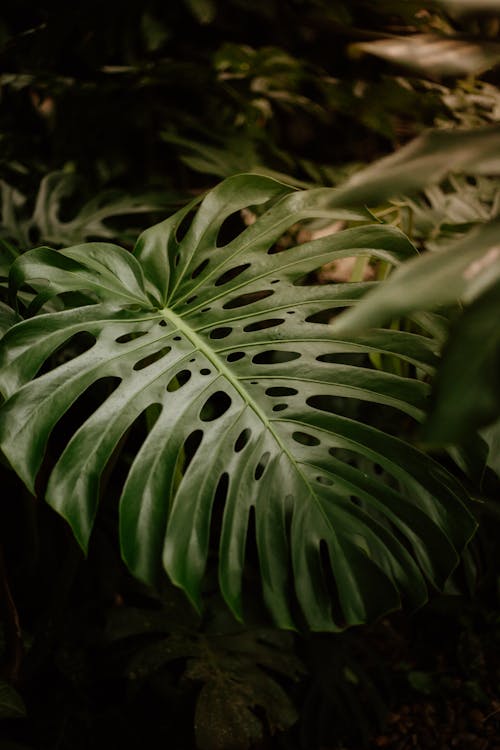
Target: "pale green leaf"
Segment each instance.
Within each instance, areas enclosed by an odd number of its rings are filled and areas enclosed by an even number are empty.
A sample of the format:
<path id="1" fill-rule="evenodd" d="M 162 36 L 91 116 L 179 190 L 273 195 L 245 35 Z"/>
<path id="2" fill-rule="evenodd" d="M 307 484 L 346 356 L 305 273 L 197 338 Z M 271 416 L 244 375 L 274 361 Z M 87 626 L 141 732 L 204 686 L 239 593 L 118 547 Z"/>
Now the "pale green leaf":
<path id="1" fill-rule="evenodd" d="M 427 310 L 453 304 L 460 300 L 468 304 L 484 291 L 492 287 L 500 277 L 500 221 L 497 220 L 478 227 L 460 240 L 434 252 L 428 252 L 401 265 L 385 283 L 371 293 L 358 305 L 335 319 L 332 326 L 333 332 L 338 335 L 344 335 L 348 332 L 358 331 L 386 324 L 396 317 L 407 315 L 418 310 Z"/>
<path id="2" fill-rule="evenodd" d="M 337 206 L 366 204 L 377 205 L 388 198 L 415 193 L 430 185 L 439 183 L 451 172 L 460 172 L 477 175 L 500 175 L 500 125 L 495 125 L 466 130 L 429 130 L 392 154 L 377 161 L 368 167 L 359 171 L 333 194 L 331 204 Z"/>
<path id="3" fill-rule="evenodd" d="M 430 34 L 413 34 L 404 36 L 394 36 L 373 41 L 356 43 L 352 47 L 353 52 L 363 52 L 371 54 L 393 63 L 410 68 L 421 74 L 434 77 L 448 76 L 479 75 L 500 63 L 500 45 L 492 41 L 474 41 L 452 37 L 446 37 Z"/>

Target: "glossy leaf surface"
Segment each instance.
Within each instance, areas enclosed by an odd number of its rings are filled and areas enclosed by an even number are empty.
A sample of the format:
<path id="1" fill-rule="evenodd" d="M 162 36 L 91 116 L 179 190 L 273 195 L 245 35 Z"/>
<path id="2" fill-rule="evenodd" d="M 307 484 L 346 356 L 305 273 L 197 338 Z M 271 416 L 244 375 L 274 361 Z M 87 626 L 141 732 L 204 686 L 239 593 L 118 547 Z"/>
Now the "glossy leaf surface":
<path id="1" fill-rule="evenodd" d="M 3 452 L 32 491 L 51 432 L 70 406 L 96 382 L 111 382 L 102 402 L 74 433 L 56 463 L 47 485 L 47 499 L 69 522 L 82 547 L 87 546 L 98 504 L 100 480 L 113 452 L 129 428 L 155 410 L 155 416 L 129 470 L 120 502 L 120 535 L 124 559 L 136 576 L 153 583 L 163 568 L 198 606 L 212 532 L 217 534 L 220 588 L 233 613 L 242 616 L 242 578 L 248 537 L 254 524 L 264 597 L 279 627 L 294 627 L 296 600 L 312 629 L 332 630 L 367 620 L 400 605 L 402 597 L 416 607 L 426 599 L 426 579 L 441 587 L 474 529 L 462 487 L 440 465 L 408 443 L 360 420 L 346 404 L 376 403 L 419 420 L 423 415 L 429 388 L 424 382 L 372 369 L 367 353 L 389 353 L 431 374 L 436 362 L 436 343 L 429 337 L 397 331 L 375 331 L 366 336 L 335 337 L 326 323 L 337 309 L 356 304 L 370 282 L 307 286 L 303 280 L 322 264 L 345 256 L 368 255 L 397 265 L 416 251 L 400 231 L 381 225 L 356 227 L 276 253 L 274 244 L 289 226 L 310 217 L 364 219 L 364 213 L 331 208 L 332 189 L 297 191 L 268 178 L 242 174 L 224 181 L 208 195 L 140 236 L 133 255 L 112 244 L 88 243 L 57 252 L 43 247 L 19 257 L 10 276 L 13 294 L 26 283 L 39 293 L 31 306 L 34 311 L 54 295 L 70 292 L 85 293 L 81 306 L 36 315 L 10 329 L 2 341 L 0 384 L 7 401 L 0 412 L 0 435 Z M 260 206 L 258 219 L 231 240 L 224 239 L 225 220 L 247 206 Z M 49 358 L 66 342 L 82 332 L 92 341 L 85 351 L 64 361 Z M 213 528 L 215 507 L 220 520 Z"/>

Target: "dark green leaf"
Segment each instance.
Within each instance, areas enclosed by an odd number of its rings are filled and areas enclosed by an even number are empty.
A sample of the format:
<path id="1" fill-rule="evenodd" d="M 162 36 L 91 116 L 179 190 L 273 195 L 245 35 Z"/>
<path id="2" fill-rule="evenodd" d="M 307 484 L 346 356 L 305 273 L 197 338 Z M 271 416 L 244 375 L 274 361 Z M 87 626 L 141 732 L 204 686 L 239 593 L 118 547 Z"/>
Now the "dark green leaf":
<path id="1" fill-rule="evenodd" d="M 443 353 L 443 359 L 435 385 L 434 402 L 424 430 L 424 438 L 435 443 L 460 443 L 472 432 L 493 422 L 500 417 L 500 283 L 497 283 L 476 299 L 463 313 L 452 330 Z"/>
<path id="2" fill-rule="evenodd" d="M 415 607 L 426 599 L 425 576 L 441 587 L 474 529 L 463 489 L 439 464 L 402 440 L 343 412 L 344 403 L 377 402 L 418 420 L 423 417 L 429 387 L 421 381 L 372 369 L 367 354 L 386 353 L 415 364 L 419 370 L 432 372 L 437 344 L 432 338 L 391 330 L 355 337 L 336 337 L 315 316 L 328 320 L 336 308 L 354 305 L 371 283 L 304 286 L 301 280 L 328 261 L 362 254 L 396 264 L 415 254 L 413 246 L 398 230 L 380 225 L 352 228 L 278 253 L 269 251 L 287 228 L 305 218 L 337 218 L 339 209 L 331 208 L 332 189 L 298 191 L 265 177 L 240 175 L 226 180 L 205 197 L 181 240 L 176 231 L 185 211 L 148 231 L 138 240 L 135 257 L 112 245 L 96 242 L 58 252 L 43 248 L 25 254 L 12 266 L 12 290 L 27 283 L 38 292 L 38 305 L 55 293 L 91 290 L 96 303 L 36 316 L 11 328 L 1 343 L 0 389 L 8 399 L 0 412 L 0 439 L 6 457 L 32 491 L 52 429 L 76 399 L 101 378 L 113 378 L 116 386 L 69 440 L 48 481 L 47 500 L 68 520 L 80 544 L 86 549 L 98 503 L 100 478 L 117 445 L 130 426 L 154 404 L 159 414 L 133 460 L 121 496 L 120 533 L 123 556 L 137 577 L 154 583 L 163 567 L 198 607 L 207 558 L 214 502 L 223 509 L 218 546 L 220 587 L 235 616 L 242 617 L 242 576 L 250 516 L 254 512 L 264 597 L 278 625 L 293 628 L 292 607 L 294 594 L 312 628 L 330 630 L 361 622 L 400 605 L 402 595 Z M 244 207 L 267 204 L 267 210 L 239 235 L 224 245 L 217 239 L 226 219 Z M 95 344 L 62 364 L 49 360 L 52 353 L 81 331 L 93 337 Z M 383 468 L 390 483 L 359 468 L 360 459 Z M 338 615 L 334 615 L 331 576 L 338 594 Z M 343 356 L 361 355 L 345 363 Z"/>

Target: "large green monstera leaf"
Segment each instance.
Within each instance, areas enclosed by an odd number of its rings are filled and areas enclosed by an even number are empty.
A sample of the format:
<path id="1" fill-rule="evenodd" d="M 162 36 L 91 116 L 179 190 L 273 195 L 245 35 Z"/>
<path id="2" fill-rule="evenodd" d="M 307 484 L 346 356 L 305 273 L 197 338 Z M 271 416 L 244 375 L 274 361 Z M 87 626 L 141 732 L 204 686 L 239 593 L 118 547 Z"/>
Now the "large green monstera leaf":
<path id="1" fill-rule="evenodd" d="M 84 550 L 87 546 L 98 504 L 100 479 L 123 436 L 142 416 L 147 424 L 126 477 L 120 501 L 120 535 L 123 557 L 136 576 L 153 583 L 164 569 L 197 605 L 215 529 L 221 592 L 236 615 L 243 616 L 242 583 L 247 537 L 255 533 L 264 597 L 278 626 L 288 628 L 296 625 L 297 601 L 310 628 L 331 630 L 366 621 L 407 601 L 416 607 L 426 599 L 427 584 L 442 587 L 474 529 L 462 487 L 444 468 L 410 444 L 358 419 L 354 405 L 370 402 L 420 421 L 428 394 L 425 378 L 404 377 L 371 368 L 369 354 L 382 353 L 411 363 L 410 369 L 432 374 L 438 344 L 429 336 L 379 329 L 360 337 L 333 337 L 327 324 L 337 309 L 353 305 L 374 282 L 305 285 L 303 278 L 325 263 L 345 256 L 368 255 L 396 265 L 416 252 L 400 231 L 381 225 L 361 225 L 276 253 L 276 242 L 293 223 L 316 216 L 366 222 L 364 213 L 331 207 L 335 190 L 298 191 L 266 177 L 242 175 L 227 179 L 206 196 L 141 235 L 132 254 L 112 244 L 90 243 L 59 251 L 39 247 L 16 260 L 10 276 L 13 295 L 25 284 L 35 291 L 30 318 L 13 326 L 2 339 L 0 385 L 6 400 L 0 412 L 0 440 L 5 456 L 32 492 L 51 432 L 73 403 L 97 381 L 113 379 L 99 407 L 75 429 L 52 470 L 46 492 L 47 501 L 67 519 Z M 224 223 L 228 217 L 251 205 L 259 217 L 235 238 L 223 244 Z M 61 346 L 83 332 L 94 342 L 85 351 L 60 357 Z"/>

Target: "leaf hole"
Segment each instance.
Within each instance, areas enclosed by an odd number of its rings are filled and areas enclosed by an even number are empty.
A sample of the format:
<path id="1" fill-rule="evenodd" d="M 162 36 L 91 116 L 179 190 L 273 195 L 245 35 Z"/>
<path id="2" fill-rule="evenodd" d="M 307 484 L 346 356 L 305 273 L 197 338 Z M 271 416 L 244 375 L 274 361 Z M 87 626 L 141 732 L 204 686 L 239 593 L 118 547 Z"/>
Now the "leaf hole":
<path id="1" fill-rule="evenodd" d="M 217 391 L 210 396 L 201 409 L 199 416 L 200 420 L 206 422 L 213 421 L 221 417 L 225 413 L 227 412 L 231 405 L 232 401 L 228 394 L 222 391 Z"/>
<path id="2" fill-rule="evenodd" d="M 159 326 L 164 327 L 166 327 L 168 325 L 166 321 L 164 320 L 160 320 L 159 322 Z"/>
<path id="3" fill-rule="evenodd" d="M 36 377 L 39 377 L 47 372 L 64 363 L 73 359 L 91 349 L 96 344 L 96 337 L 90 333 L 84 332 L 79 332 L 71 337 L 57 348 L 56 348 L 37 373 Z"/>
<path id="4" fill-rule="evenodd" d="M 297 312 L 293 310 L 291 310 L 286 312 L 288 313 L 286 314 L 291 315 L 293 315 Z"/>
<path id="5" fill-rule="evenodd" d="M 334 316 L 338 314 L 341 310 L 346 308 L 337 307 L 335 308 L 329 308 L 322 310 L 310 315 L 305 318 L 305 322 L 309 323 L 324 324 L 329 324 Z"/>
<path id="6" fill-rule="evenodd" d="M 346 403 L 349 403 L 350 399 L 335 396 L 325 395 L 314 395 L 306 398 L 306 404 L 314 409 L 332 414 L 337 414 L 344 408 Z"/>
<path id="7" fill-rule="evenodd" d="M 241 274 L 252 265 L 249 263 L 245 263 L 230 269 L 224 272 L 215 282 L 215 286 L 221 286 L 225 284 L 234 279 Z"/>
<path id="8" fill-rule="evenodd" d="M 223 305 L 223 309 L 232 309 L 246 306 L 266 298 L 274 294 L 274 290 L 262 290 L 260 291 L 252 292 L 240 295 L 230 300 Z"/>
<path id="9" fill-rule="evenodd" d="M 214 492 L 211 515 L 210 521 L 209 544 L 209 549 L 214 550 L 219 547 L 223 522 L 225 503 L 227 498 L 229 487 L 229 474 L 225 471 L 220 477 L 218 481 Z"/>
<path id="10" fill-rule="evenodd" d="M 232 213 L 224 219 L 219 229 L 216 244 L 216 248 L 223 247 L 239 236 L 245 228 L 245 224 L 243 220 L 241 212 L 237 211 Z"/>
<path id="11" fill-rule="evenodd" d="M 270 451 L 266 451 L 261 457 L 255 469 L 254 478 L 258 481 L 262 477 L 267 466 L 270 458 Z"/>
<path id="12" fill-rule="evenodd" d="M 203 436 L 203 430 L 197 429 L 188 435 L 184 442 L 181 454 L 183 457 L 183 462 L 181 470 L 181 474 L 185 474 L 187 469 L 192 461 L 201 443 Z"/>
<path id="13" fill-rule="evenodd" d="M 210 374 L 211 372 L 211 370 L 207 368 L 204 368 L 200 369 L 200 374 L 206 376 Z"/>
<path id="14" fill-rule="evenodd" d="M 149 355 L 141 359 L 133 365 L 133 370 L 139 371 L 153 364 L 159 360 L 167 355 L 171 350 L 171 346 L 166 346 L 156 352 Z"/>
<path id="15" fill-rule="evenodd" d="M 182 387 L 190 380 L 191 376 L 191 371 L 184 369 L 178 373 L 171 379 L 166 388 L 167 392 L 173 392 L 180 389 Z"/>
<path id="16" fill-rule="evenodd" d="M 211 307 L 205 307 L 201 309 L 201 311 L 202 313 L 206 313 L 210 311 L 211 309 Z"/>
<path id="17" fill-rule="evenodd" d="M 220 327 L 213 329 L 210 333 L 210 339 L 221 339 L 226 337 L 231 334 L 233 328 L 229 327 Z"/>
<path id="18" fill-rule="evenodd" d="M 235 442 L 234 447 L 234 452 L 241 452 L 248 443 L 250 439 L 251 435 L 251 431 L 249 428 L 245 428 L 239 435 Z"/>
<path id="19" fill-rule="evenodd" d="M 190 296 L 185 302 L 185 305 L 189 305 L 193 303 L 197 298 L 197 295 L 192 295 L 194 296 Z"/>
<path id="20" fill-rule="evenodd" d="M 273 327 L 277 327 L 285 322 L 285 320 L 281 318 L 276 318 L 274 319 L 268 319 L 260 321 L 255 322 L 248 325 L 242 329 L 246 332 L 253 332 L 258 330 L 262 330 Z"/>
<path id="21" fill-rule="evenodd" d="M 308 433 L 300 431 L 296 431 L 292 433 L 292 438 L 298 443 L 308 446 L 316 446 L 320 445 L 321 441 L 316 437 Z"/>
<path id="22" fill-rule="evenodd" d="M 121 335 L 115 339 L 115 343 L 127 343 L 133 340 L 140 338 L 148 333 L 147 331 L 139 331 L 135 332 L 131 332 Z"/>
<path id="23" fill-rule="evenodd" d="M 266 395 L 273 396 L 271 397 L 292 396 L 298 394 L 298 391 L 294 388 L 283 386 L 274 386 L 266 389 Z"/>
<path id="24" fill-rule="evenodd" d="M 271 284 L 275 284 L 280 283 L 280 279 L 275 279 L 270 282 Z"/>
<path id="25" fill-rule="evenodd" d="M 205 269 L 208 265 L 211 259 L 207 258 L 206 258 L 194 269 L 191 275 L 191 278 L 194 279 L 198 277 Z"/>
<path id="26" fill-rule="evenodd" d="M 365 355 L 358 352 L 344 352 L 340 353 L 335 352 L 331 353 L 326 353 L 316 357 L 316 361 L 324 363 L 337 364 L 342 364 L 356 366 L 362 366 L 366 359 Z"/>
<path id="27" fill-rule="evenodd" d="M 174 342 L 175 341 L 181 341 L 181 336 L 177 336 L 179 335 L 173 337 Z"/>
<path id="28" fill-rule="evenodd" d="M 261 364 L 270 365 L 288 362 L 295 360 L 301 357 L 301 354 L 298 352 L 278 350 L 269 350 L 256 354 L 252 359 L 253 364 Z"/>
<path id="29" fill-rule="evenodd" d="M 121 384 L 121 377 L 107 376 L 96 380 L 83 391 L 58 421 L 50 435 L 44 463 L 44 469 L 39 476 L 48 476 L 51 471 L 45 469 L 51 468 L 74 434 L 85 421 L 97 411 Z"/>
<path id="30" fill-rule="evenodd" d="M 179 244 L 182 241 L 186 235 L 189 229 L 193 219 L 197 212 L 196 208 L 187 213 L 182 219 L 178 226 L 174 230 L 176 239 Z"/>
<path id="31" fill-rule="evenodd" d="M 273 412 L 277 412 L 282 411 L 288 408 L 288 404 L 284 403 L 280 403 L 273 406 Z"/>
<path id="32" fill-rule="evenodd" d="M 226 360 L 229 362 L 235 362 L 239 360 L 240 360 L 246 356 L 245 352 L 238 351 L 236 352 L 231 352 L 231 353 L 227 355 Z"/>
<path id="33" fill-rule="evenodd" d="M 320 475 L 316 477 L 316 481 L 320 484 L 326 486 L 331 486 L 333 485 L 333 481 L 329 478 L 325 476 L 321 475 Z"/>

